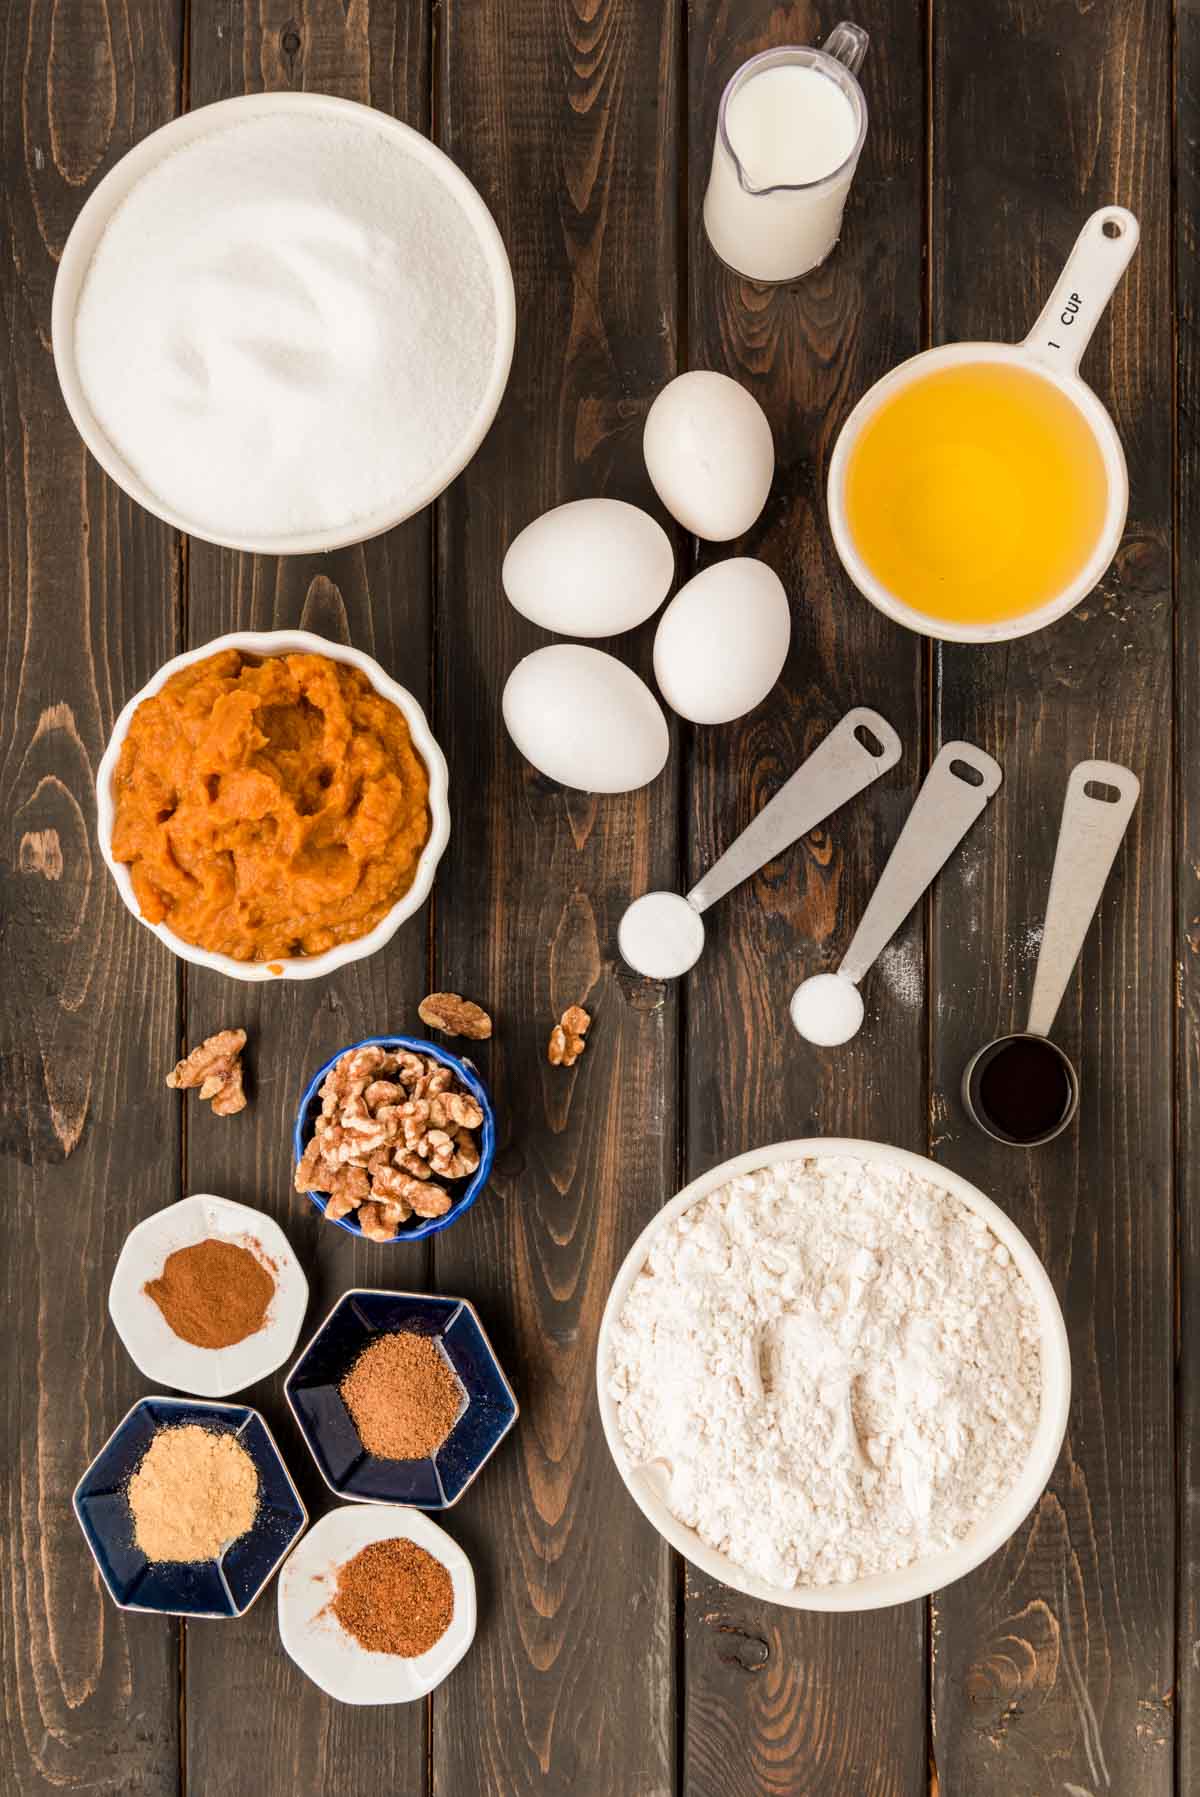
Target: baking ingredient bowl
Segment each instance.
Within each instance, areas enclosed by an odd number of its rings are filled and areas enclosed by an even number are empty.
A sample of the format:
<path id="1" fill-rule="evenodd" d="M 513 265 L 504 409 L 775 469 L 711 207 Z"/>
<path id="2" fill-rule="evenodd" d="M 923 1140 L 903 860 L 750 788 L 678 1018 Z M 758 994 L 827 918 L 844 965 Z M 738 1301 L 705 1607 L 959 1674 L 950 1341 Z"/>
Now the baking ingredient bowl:
<path id="1" fill-rule="evenodd" d="M 292 554 L 323 552 L 373 537 L 399 524 L 435 499 L 471 460 L 491 426 L 507 384 L 515 338 L 515 302 L 511 268 L 497 226 L 475 187 L 447 156 L 419 132 L 378 110 L 326 94 L 292 92 L 241 96 L 191 110 L 153 132 L 127 153 L 96 187 L 79 214 L 64 247 L 54 288 L 51 325 L 55 366 L 66 404 L 85 444 L 106 472 L 138 503 L 180 531 L 251 553 Z M 175 152 L 208 136 L 249 121 L 275 117 L 356 125 L 367 123 L 425 169 L 466 216 L 490 281 L 495 320 L 495 346 L 489 375 L 465 434 L 423 483 L 396 502 L 328 530 L 303 529 L 287 535 L 220 535 L 164 502 L 131 467 L 99 423 L 89 403 L 76 361 L 75 323 L 81 292 L 101 239 L 114 214 L 141 181 Z"/>
<path id="2" fill-rule="evenodd" d="M 109 1311 L 118 1333 L 135 1364 L 148 1380 L 208 1398 L 227 1398 L 278 1369 L 293 1353 L 308 1305 L 308 1281 L 281 1228 L 261 1211 L 214 1195 L 202 1194 L 184 1198 L 147 1218 L 130 1232 L 118 1258 L 109 1293 Z M 251 1249 L 270 1271 L 276 1287 L 262 1328 L 228 1348 L 199 1347 L 176 1334 L 153 1298 L 145 1290 L 146 1282 L 159 1278 L 170 1254 L 210 1238 Z"/>
<path id="3" fill-rule="evenodd" d="M 389 676 L 375 660 L 359 650 L 298 629 L 261 632 L 234 631 L 170 659 L 122 709 L 100 763 L 97 778 L 97 826 L 100 849 L 126 907 L 176 955 L 185 960 L 242 981 L 317 978 L 380 950 L 426 900 L 450 833 L 447 765 L 418 700 Z M 379 695 L 396 707 L 406 720 L 413 744 L 428 773 L 431 828 L 411 886 L 370 932 L 319 954 L 265 962 L 244 961 L 197 946 L 174 933 L 165 922 L 151 923 L 141 915 L 128 866 L 113 859 L 112 844 L 115 810 L 112 779 L 133 716 L 142 702 L 156 694 L 177 671 L 229 649 L 260 658 L 294 654 L 318 655 L 358 668 Z"/>
<path id="4" fill-rule="evenodd" d="M 1069 612 L 1100 580 L 1116 552 L 1124 530 L 1128 499 L 1128 475 L 1121 445 L 1108 411 L 1077 370 L 1096 326 L 1138 243 L 1137 219 L 1122 207 L 1108 206 L 1089 217 L 1046 304 L 1028 336 L 1021 343 L 959 342 L 924 351 L 900 364 L 867 391 L 842 426 L 830 462 L 826 492 L 830 525 L 837 553 L 856 588 L 885 615 L 914 631 L 944 640 L 979 644 L 1012 639 L 1037 631 Z M 1056 592 L 1032 608 L 989 621 L 923 611 L 878 578 L 860 548 L 849 514 L 847 494 L 852 464 L 867 429 L 894 400 L 934 377 L 972 369 L 1002 369 L 1029 376 L 1071 402 L 1064 412 L 1081 425 L 1083 446 L 1102 464 L 1100 518 L 1083 556 L 1072 558 L 1073 572 Z M 961 428 L 945 438 L 946 457 L 957 463 L 965 488 L 987 491 L 987 465 L 1003 463 L 1005 443 L 963 444 Z M 904 510 L 906 534 L 913 519 L 923 518 L 938 495 L 911 494 Z M 993 539 L 1001 546 L 1027 538 L 1021 517 L 1011 517 Z M 1062 518 L 1070 492 L 1045 495 L 1047 519 Z M 1069 489 L 1080 458 L 1063 455 L 1063 487 Z M 956 603 L 953 578 L 945 574 L 948 604 Z M 984 457 L 974 476 L 968 452 Z"/>
<path id="5" fill-rule="evenodd" d="M 390 1051 L 405 1050 L 429 1057 L 452 1070 L 463 1087 L 475 1097 L 483 1112 L 483 1121 L 478 1132 L 479 1164 L 475 1172 L 466 1179 L 445 1182 L 453 1200 L 450 1209 L 438 1218 L 411 1218 L 384 1247 L 418 1240 L 449 1227 L 472 1207 L 489 1178 L 496 1151 L 496 1126 L 494 1108 L 474 1064 L 429 1041 L 401 1036 L 369 1037 L 339 1050 L 315 1072 L 301 1099 L 293 1132 L 294 1155 L 298 1165 L 313 1134 L 315 1122 L 321 1111 L 320 1089 L 327 1075 L 343 1056 L 359 1048 L 374 1046 Z M 333 1219 L 337 1226 L 358 1237 L 363 1234 L 353 1211 L 346 1216 Z M 307 1195 L 323 1216 L 327 1208 L 328 1194 L 309 1190 Z"/>
<path id="6" fill-rule="evenodd" d="M 285 1395 L 323 1479 L 338 1496 L 361 1503 L 407 1504 L 422 1509 L 447 1509 L 457 1502 L 514 1424 L 519 1413 L 517 1401 L 473 1306 L 459 1298 L 358 1288 L 343 1295 L 303 1351 L 285 1382 Z M 462 1389 L 462 1409 L 445 1442 L 421 1460 L 388 1460 L 367 1453 L 338 1387 L 365 1347 L 378 1336 L 398 1332 L 426 1335 L 438 1341 Z"/>
<path id="7" fill-rule="evenodd" d="M 119 1608 L 188 1617 L 233 1617 L 246 1613 L 307 1525 L 307 1512 L 270 1431 L 260 1413 L 250 1407 L 151 1395 L 134 1404 L 87 1470 L 73 1494 L 73 1507 L 106 1588 Z M 125 1489 L 159 1429 L 186 1424 L 234 1434 L 254 1463 L 259 1477 L 259 1505 L 253 1528 L 227 1546 L 217 1561 L 151 1563 L 134 1543 L 132 1517 Z"/>
<path id="8" fill-rule="evenodd" d="M 360 1705 L 403 1703 L 421 1698 L 441 1683 L 461 1660 L 474 1640 L 477 1613 L 474 1575 L 465 1553 L 441 1527 L 419 1511 L 391 1506 L 344 1505 L 319 1519 L 283 1570 L 278 1587 L 278 1623 L 282 1645 L 303 1672 L 335 1701 Z M 454 1614 L 444 1634 L 426 1653 L 410 1658 L 365 1649 L 344 1630 L 329 1606 L 336 1594 L 338 1569 L 373 1542 L 408 1539 L 441 1562 L 451 1577 Z"/>
<path id="9" fill-rule="evenodd" d="M 638 1237 L 617 1274 L 603 1314 L 597 1352 L 597 1384 L 602 1427 L 619 1474 L 640 1509 L 667 1542 L 702 1571 L 748 1596 L 798 1610 L 850 1612 L 878 1609 L 924 1597 L 972 1571 L 1013 1535 L 1037 1502 L 1051 1477 L 1066 1431 L 1070 1390 L 1070 1354 L 1062 1313 L 1047 1274 L 1029 1242 L 997 1206 L 969 1182 L 924 1157 L 878 1143 L 841 1138 L 811 1138 L 769 1145 L 731 1159 L 694 1181 L 669 1202 Z M 626 1451 L 608 1376 L 613 1336 L 625 1302 L 654 1242 L 685 1211 L 735 1178 L 782 1162 L 840 1156 L 905 1168 L 958 1200 L 981 1219 L 1008 1250 L 1031 1292 L 1041 1331 L 1041 1395 L 1039 1417 L 1024 1468 L 1006 1494 L 953 1550 L 926 1556 L 903 1568 L 841 1584 L 786 1588 L 772 1584 L 737 1565 L 676 1518 L 662 1497 L 653 1471 L 633 1466 Z"/>

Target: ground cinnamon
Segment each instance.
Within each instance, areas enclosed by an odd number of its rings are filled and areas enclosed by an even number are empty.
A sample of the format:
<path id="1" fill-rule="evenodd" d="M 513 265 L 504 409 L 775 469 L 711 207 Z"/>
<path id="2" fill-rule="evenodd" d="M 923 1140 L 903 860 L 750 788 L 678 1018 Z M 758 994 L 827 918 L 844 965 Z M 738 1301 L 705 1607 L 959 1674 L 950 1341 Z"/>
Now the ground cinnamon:
<path id="1" fill-rule="evenodd" d="M 339 1623 L 365 1650 L 411 1658 L 427 1652 L 445 1633 L 455 1613 L 451 1575 L 440 1561 L 409 1539 L 393 1539 L 371 1543 L 338 1569 L 336 1594 L 330 1606 Z"/>
<path id="2" fill-rule="evenodd" d="M 423 1459 L 436 1450 L 451 1432 L 462 1406 L 463 1390 L 434 1338 L 411 1332 L 398 1332 L 376 1336 L 365 1348 L 341 1383 L 340 1392 L 367 1452 L 378 1457 L 399 1460 Z"/>
<path id="3" fill-rule="evenodd" d="M 216 1238 L 208 1238 L 170 1254 L 159 1277 L 146 1283 L 143 1290 L 158 1306 L 170 1328 L 179 1338 L 197 1347 L 216 1349 L 234 1346 L 262 1329 L 275 1291 L 275 1279 L 251 1248 Z"/>

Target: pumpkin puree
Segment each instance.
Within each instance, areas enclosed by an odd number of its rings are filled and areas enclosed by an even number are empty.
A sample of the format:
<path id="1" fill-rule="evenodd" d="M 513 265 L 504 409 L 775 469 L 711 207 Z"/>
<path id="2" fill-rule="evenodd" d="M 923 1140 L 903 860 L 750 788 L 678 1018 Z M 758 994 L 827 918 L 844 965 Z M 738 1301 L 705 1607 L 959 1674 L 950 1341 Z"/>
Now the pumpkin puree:
<path id="1" fill-rule="evenodd" d="M 428 775 L 400 709 L 380 696 L 357 668 L 311 653 L 257 659 L 231 648 L 183 668 L 136 708 L 114 775 L 113 858 L 128 865 L 141 914 L 199 947 L 247 962 L 316 954 L 367 934 L 410 888 L 431 830 Z"/>

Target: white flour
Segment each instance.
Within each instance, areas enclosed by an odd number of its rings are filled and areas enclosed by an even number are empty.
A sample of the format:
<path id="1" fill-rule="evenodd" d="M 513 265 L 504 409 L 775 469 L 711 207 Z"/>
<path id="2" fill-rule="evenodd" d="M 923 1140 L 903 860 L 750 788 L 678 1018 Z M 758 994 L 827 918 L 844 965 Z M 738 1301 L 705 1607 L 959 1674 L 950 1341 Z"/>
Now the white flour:
<path id="1" fill-rule="evenodd" d="M 170 154 L 138 182 L 111 218 L 87 272 L 76 314 L 75 345 L 79 376 L 96 421 L 146 487 L 200 530 L 221 537 L 268 537 L 338 528 L 417 494 L 455 450 L 475 418 L 492 370 L 496 340 L 495 304 L 487 267 L 472 222 L 438 173 L 374 125 L 313 116 L 265 115 L 208 134 Z"/>
<path id="2" fill-rule="evenodd" d="M 668 1508 L 738 1565 L 781 1587 L 842 1582 L 903 1566 L 955 1545 L 1013 1484 L 1027 1457 L 1040 1412 L 1040 1331 L 1032 1295 L 1004 1246 L 963 1203 L 899 1165 L 827 1158 L 784 1164 L 737 1179 L 688 1209 L 656 1242 L 617 1319 L 609 1371 L 623 1441 L 634 1466 L 665 1462 Z"/>

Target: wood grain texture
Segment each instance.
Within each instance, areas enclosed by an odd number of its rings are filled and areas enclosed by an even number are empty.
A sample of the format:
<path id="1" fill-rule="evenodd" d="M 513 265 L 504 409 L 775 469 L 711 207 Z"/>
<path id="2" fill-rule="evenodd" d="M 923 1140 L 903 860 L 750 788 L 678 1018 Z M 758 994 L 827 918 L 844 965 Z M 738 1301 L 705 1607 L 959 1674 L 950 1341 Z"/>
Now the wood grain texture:
<path id="1" fill-rule="evenodd" d="M 1178 991 L 1176 1077 L 1178 1112 L 1176 1132 L 1179 1224 L 1176 1286 L 1179 1334 L 1178 1426 L 1180 1523 L 1176 1659 L 1177 1697 L 1177 1784 L 1180 1794 L 1200 1788 L 1200 1171 L 1195 1150 L 1200 1138 L 1200 518 L 1197 511 L 1200 473 L 1200 2 L 1186 0 L 1177 10 L 1176 189 L 1175 244 L 1177 263 L 1177 629 L 1176 698 Z"/>
<path id="2" fill-rule="evenodd" d="M 647 501 L 639 428 L 652 396 L 676 365 L 677 7 L 638 0 L 449 1 L 442 11 L 438 95 L 439 140 L 483 191 L 509 247 L 517 288 L 518 343 L 510 390 L 486 444 L 438 507 L 438 720 L 449 757 L 458 839 L 438 884 L 437 981 L 481 999 L 499 1020 L 486 1062 L 505 1134 L 490 1190 L 463 1225 L 436 1240 L 437 1286 L 475 1298 L 523 1404 L 519 1430 L 456 1510 L 454 1523 L 480 1574 L 482 1623 L 475 1647 L 434 1716 L 434 1791 L 664 1797 L 674 1786 L 673 1579 L 668 1553 L 623 1492 L 602 1441 L 594 1394 L 594 1354 L 601 1309 L 622 1254 L 674 1185 L 677 1160 L 675 997 L 627 979 L 615 967 L 615 924 L 629 894 L 677 878 L 674 770 L 631 797 L 590 797 L 551 786 L 520 760 L 499 719 L 502 682 L 519 657 L 548 639 L 506 606 L 499 579 L 503 551 L 516 532 L 547 506 L 597 492 Z M 573 1071 L 548 1066 L 545 1042 L 562 1008 L 579 1001 L 595 1015 L 587 1051 Z M 644 630 L 621 653 L 646 673 L 651 641 Z"/>
<path id="3" fill-rule="evenodd" d="M 1112 411 L 1133 477 L 1129 525 L 1113 568 L 1086 602 L 1050 630 L 997 649 L 944 648 L 939 657 L 938 728 L 947 736 L 971 734 L 998 754 L 1007 772 L 993 831 L 978 857 L 952 864 L 938 889 L 935 911 L 934 1131 L 939 1156 L 997 1198 L 1040 1251 L 1065 1307 L 1075 1378 L 1068 1438 L 1051 1486 L 1010 1546 L 936 1601 L 933 1736 L 942 1789 L 978 1797 L 1025 1792 L 1166 1794 L 1173 1785 L 1172 1140 L 1171 1067 L 1173 1016 L 1170 769 L 1172 661 L 1170 219 L 1170 7 L 1105 0 L 1084 10 L 988 2 L 969 19 L 955 6 L 937 5 L 934 36 L 933 309 L 936 338 L 1023 336 L 1089 211 L 1119 199 L 1141 219 L 1142 244 L 1084 362 L 1084 373 Z M 956 1091 L 971 1049 L 1020 1019 L 1028 997 L 1066 779 L 1072 764 L 1094 754 L 1131 765 L 1142 781 L 1141 799 L 1054 1031 L 1079 1068 L 1084 1094 L 1077 1126 L 1051 1147 L 1022 1152 L 993 1145 L 966 1124 Z"/>
<path id="4" fill-rule="evenodd" d="M 240 1117 L 223 1121 L 195 1103 L 187 1115 L 187 1189 L 213 1190 L 268 1210 L 283 1224 L 308 1273 L 312 1294 L 306 1330 L 314 1330 L 341 1293 L 355 1284 L 421 1290 L 428 1281 L 427 1247 L 389 1247 L 360 1242 L 329 1224 L 292 1189 L 291 1133 L 299 1097 L 312 1072 L 329 1056 L 364 1036 L 394 1030 L 419 1033 L 416 1006 L 426 990 L 428 910 L 407 923 L 384 951 L 323 980 L 246 988 L 196 969 L 188 970 L 186 1013 L 189 1042 L 227 1023 L 242 1023 L 249 1032 L 253 1103 Z M 359 1797 L 365 1785 L 417 1797 L 427 1787 L 428 1705 L 357 1709 L 333 1703 L 301 1674 L 279 1646 L 274 1588 L 234 1630 L 188 1628 L 185 1689 L 190 1787 L 213 1797 L 243 1797 L 252 1768 L 256 1797 Z M 428 706 L 430 649 L 430 518 L 425 513 L 380 539 L 324 557 L 272 558 L 242 556 L 193 541 L 188 558 L 189 642 L 195 646 L 229 629 L 299 627 L 363 649 Z M 310 89 L 370 103 L 422 129 L 429 129 L 429 24 L 424 6 L 341 5 L 339 0 L 309 0 L 305 5 L 248 4 L 192 8 L 190 97 L 193 107 L 245 91 Z M 333 1506 L 281 1396 L 285 1369 L 246 1394 L 265 1412 L 314 1519 Z"/>
<path id="5" fill-rule="evenodd" d="M 178 1768 L 175 1629 L 118 1613 L 103 1590 L 69 1502 L 83 1470 L 139 1393 L 141 1382 L 107 1322 L 106 1289 L 125 1232 L 178 1179 L 179 1133 L 155 1078 L 176 1037 L 176 971 L 124 908 L 95 848 L 94 776 L 117 709 L 176 645 L 178 599 L 173 535 L 121 497 L 89 460 L 60 399 L 50 349 L 50 302 L 57 262 L 71 224 L 95 183 L 126 149 L 176 110 L 180 16 L 176 4 L 60 10 L 41 3 L 10 11 L 0 50 L 0 137 L 5 186 L 0 287 L 5 343 L 0 362 L 0 424 L 4 442 L 1 559 L 7 628 L 0 674 L 0 803 L 7 818 L 0 867 L 0 1144 L 4 1168 L 3 1312 L 7 1339 L 3 1437 L 0 1787 L 10 1793 L 175 1791 Z"/>
<path id="6" fill-rule="evenodd" d="M 693 732 L 688 765 L 689 878 L 696 879 L 850 706 L 869 703 L 895 724 L 905 747 L 899 767 L 714 909 L 704 958 L 687 978 L 687 1176 L 752 1147 L 800 1136 L 850 1134 L 924 1150 L 926 1093 L 924 918 L 918 909 L 865 982 L 868 1022 L 853 1044 L 836 1052 L 811 1048 L 791 1028 L 786 1003 L 803 976 L 836 967 L 922 778 L 924 645 L 885 621 L 849 587 L 828 534 L 824 497 L 825 468 L 840 424 L 863 390 L 921 343 L 922 15 L 908 0 L 872 0 L 853 14 L 873 38 L 862 76 L 872 119 L 841 242 L 823 268 L 791 288 L 761 289 L 720 267 L 702 230 L 701 211 L 722 88 L 743 60 L 773 43 L 817 43 L 835 19 L 806 4 L 774 7 L 768 15 L 717 0 L 690 7 L 689 93 L 690 365 L 720 369 L 747 385 L 765 407 L 775 437 L 779 471 L 764 515 L 742 543 L 702 546 L 704 564 L 731 552 L 760 556 L 780 574 L 792 598 L 793 646 L 780 687 L 739 724 Z M 806 1792 L 819 1797 L 905 1797 L 925 1790 L 925 1611 L 920 1603 L 862 1618 L 807 1616 L 746 1599 L 687 1568 L 685 1778 L 688 1797 Z"/>
<path id="7" fill-rule="evenodd" d="M 1200 1191 L 1191 1148 L 1200 1127 L 1200 626 L 1196 616 L 1200 8 L 1177 0 L 1177 208 L 1172 218 L 1169 0 L 863 0 L 871 128 L 841 244 L 827 268 L 794 290 L 760 291 L 717 268 L 699 222 L 720 88 L 740 60 L 768 42 L 817 42 L 838 15 L 802 0 L 195 0 L 184 47 L 184 0 L 27 0 L 0 25 L 2 584 L 8 625 L 0 668 L 0 1133 L 6 1203 L 0 1284 L 10 1347 L 0 1479 L 0 1791 L 339 1797 L 561 1797 L 1164 1797 L 1200 1786 Z M 747 1601 L 676 1563 L 625 1496 L 602 1443 L 593 1395 L 595 1331 L 612 1276 L 633 1236 L 684 1178 L 756 1142 L 835 1130 L 925 1147 L 995 1195 L 1042 1252 L 1066 1309 L 1076 1369 L 1070 1436 L 1052 1486 L 1011 1546 L 934 1603 L 857 1619 L 804 1618 Z M 383 539 L 326 558 L 258 559 L 183 543 L 120 495 L 87 458 L 59 398 L 49 347 L 50 290 L 67 229 L 99 177 L 181 105 L 288 86 L 364 99 L 436 134 L 492 205 L 514 261 L 520 325 L 512 385 L 488 442 L 438 507 Z M 102 1590 L 69 1507 L 75 1480 L 144 1385 L 107 1323 L 106 1284 L 127 1228 L 185 1190 L 218 1190 L 280 1218 L 311 1277 L 310 1330 L 349 1284 L 437 1288 L 475 1298 L 524 1407 L 519 1428 L 446 1523 L 477 1567 L 481 1623 L 474 1651 L 431 1704 L 376 1712 L 332 1705 L 279 1649 L 273 1587 L 240 1624 L 191 1626 L 118 1613 Z M 364 648 L 427 703 L 450 761 L 455 834 L 431 910 L 336 980 L 252 989 L 183 969 L 125 912 L 95 850 L 92 780 L 116 710 L 168 655 L 227 629 L 299 624 Z M 1125 441 L 1134 483 L 1128 532 L 1115 566 L 1092 599 L 1046 634 L 996 651 L 930 650 L 857 600 L 836 563 L 824 516 L 823 473 L 839 422 L 866 385 L 927 337 L 1023 335 L 1087 211 L 1116 198 L 1140 214 L 1142 247 L 1084 365 Z M 510 537 L 548 504 L 599 492 L 652 504 L 639 447 L 648 402 L 683 365 L 724 368 L 759 396 L 775 429 L 781 471 L 763 520 L 740 546 L 776 566 L 793 596 L 794 646 L 781 689 L 739 726 L 678 734 L 667 774 L 628 800 L 565 794 L 528 770 L 503 734 L 498 695 L 517 657 L 548 640 L 504 605 L 498 567 Z M 499 1033 L 476 1053 L 502 1118 L 496 1178 L 472 1215 L 428 1250 L 360 1247 L 291 1194 L 290 1129 L 311 1068 L 362 1033 L 409 1026 L 431 984 L 457 986 L 495 1009 Z M 1029 1157 L 969 1135 L 956 1094 L 967 1053 L 1026 1004 L 1067 770 L 1092 752 L 1129 762 L 1144 794 L 1057 1029 L 1085 1081 L 1077 1132 Z M 713 912 L 704 961 L 677 987 L 637 981 L 615 960 L 615 923 L 631 891 L 696 878 L 852 702 L 877 704 L 906 742 L 899 768 Z M 867 981 L 868 1026 L 837 1056 L 805 1049 L 785 1020 L 794 980 L 837 963 L 937 740 L 962 733 L 1001 756 L 1007 784 L 977 832 Z M 159 1085 L 180 1044 L 237 1020 L 249 1027 L 251 1110 L 225 1122 Z M 282 1403 L 280 1374 L 254 1388 L 315 1518 L 331 1502 Z M 575 999 L 596 1015 L 588 1053 L 571 1072 L 545 1063 L 549 1025 Z M 1178 297 L 1178 609 L 1171 614 L 1171 232 Z M 678 541 L 682 573 L 728 552 Z M 649 630 L 615 646 L 648 674 Z M 1172 1151 L 1179 1169 L 1178 1267 L 1172 1268 Z M 1178 1398 L 1178 1557 L 1171 1409 Z"/>

